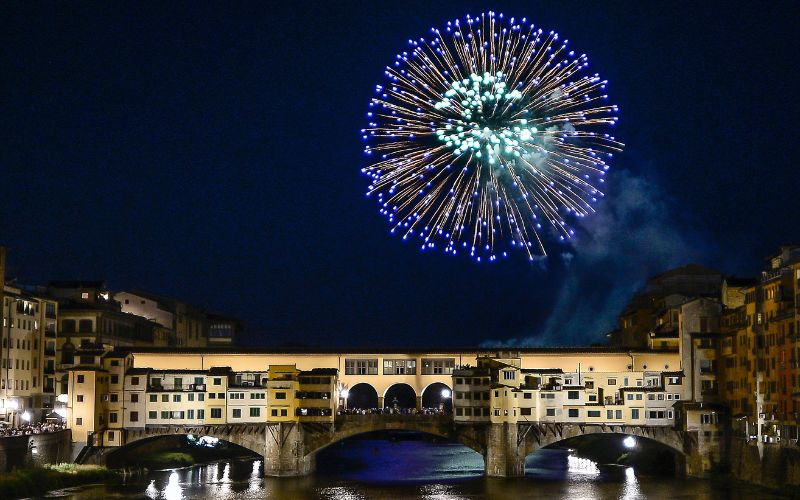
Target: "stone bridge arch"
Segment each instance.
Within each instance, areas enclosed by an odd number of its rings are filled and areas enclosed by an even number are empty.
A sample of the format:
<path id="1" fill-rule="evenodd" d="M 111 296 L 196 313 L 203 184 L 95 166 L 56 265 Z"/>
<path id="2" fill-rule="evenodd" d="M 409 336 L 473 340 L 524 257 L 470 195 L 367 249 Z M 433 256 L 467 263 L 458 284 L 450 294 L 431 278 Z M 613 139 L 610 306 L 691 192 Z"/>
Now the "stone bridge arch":
<path id="1" fill-rule="evenodd" d="M 187 426 L 177 425 L 150 427 L 142 429 L 129 429 L 125 431 L 125 445 L 118 447 L 105 449 L 102 454 L 92 459 L 96 462 L 113 465 L 114 455 L 123 454 L 150 441 L 169 436 L 184 436 L 191 435 L 212 437 L 241 447 L 263 456 L 265 452 L 264 436 L 266 431 L 267 424 L 232 424 L 226 425 Z"/>
<path id="2" fill-rule="evenodd" d="M 407 416 L 397 415 L 348 415 L 338 417 L 335 424 L 313 429 L 311 424 L 304 424 L 304 443 L 307 454 L 316 453 L 333 444 L 352 437 L 373 432 L 394 430 L 411 431 L 435 436 L 461 444 L 484 456 L 486 450 L 486 446 L 484 426 L 456 426 L 447 415 L 411 415 Z"/>
<path id="3" fill-rule="evenodd" d="M 686 433 L 674 429 L 670 427 L 654 427 L 619 425 L 584 424 L 536 423 L 534 424 L 520 424 L 518 431 L 524 441 L 526 456 L 541 448 L 548 446 L 570 439 L 589 434 L 614 434 L 624 436 L 632 436 L 647 439 L 659 443 L 679 455 L 684 455 L 688 454 Z"/>

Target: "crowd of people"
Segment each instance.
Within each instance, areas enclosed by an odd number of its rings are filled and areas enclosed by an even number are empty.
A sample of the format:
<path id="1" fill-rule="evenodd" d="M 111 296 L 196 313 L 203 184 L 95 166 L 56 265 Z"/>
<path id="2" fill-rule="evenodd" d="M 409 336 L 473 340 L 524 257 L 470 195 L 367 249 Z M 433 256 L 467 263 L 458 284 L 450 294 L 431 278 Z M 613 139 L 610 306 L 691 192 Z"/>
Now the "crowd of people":
<path id="1" fill-rule="evenodd" d="M 65 425 L 57 423 L 45 422 L 42 423 L 26 424 L 16 427 L 0 427 L 0 437 L 24 436 L 25 435 L 41 434 L 59 431 L 65 429 Z"/>
<path id="2" fill-rule="evenodd" d="M 420 409 L 412 408 L 389 407 L 383 408 L 347 408 L 347 409 L 340 407 L 338 411 L 338 415 L 406 415 L 410 416 L 415 415 L 446 415 L 450 413 L 444 408 L 434 408 L 424 407 Z"/>

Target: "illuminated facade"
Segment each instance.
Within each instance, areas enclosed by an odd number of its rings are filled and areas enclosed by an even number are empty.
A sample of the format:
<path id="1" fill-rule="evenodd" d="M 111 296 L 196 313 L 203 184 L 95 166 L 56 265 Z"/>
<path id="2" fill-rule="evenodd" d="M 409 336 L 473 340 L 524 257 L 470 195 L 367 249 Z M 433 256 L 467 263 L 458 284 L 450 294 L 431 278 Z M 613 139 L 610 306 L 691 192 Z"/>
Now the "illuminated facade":
<path id="1" fill-rule="evenodd" d="M 499 353 L 493 351 L 427 352 L 286 352 L 197 350 L 193 352 L 135 349 L 131 352 L 113 351 L 103 356 L 99 367 L 78 365 L 70 369 L 70 394 L 83 394 L 79 401 L 70 397 L 69 419 L 75 442 L 89 442 L 99 446 L 117 446 L 124 443 L 125 430 L 151 426 L 294 422 L 333 422 L 337 411 L 345 407 L 348 393 L 360 386 L 370 386 L 378 396 L 377 407 L 393 406 L 385 397 L 396 386 L 409 386 L 416 395 L 416 408 L 421 409 L 423 396 L 430 390 L 439 391 L 438 398 L 453 398 L 455 422 L 487 421 L 492 423 L 529 421 L 610 422 L 637 425 L 668 425 L 673 422 L 672 403 L 687 396 L 678 352 L 636 352 L 605 349 L 536 349 Z M 91 398 L 91 384 L 97 385 Z"/>

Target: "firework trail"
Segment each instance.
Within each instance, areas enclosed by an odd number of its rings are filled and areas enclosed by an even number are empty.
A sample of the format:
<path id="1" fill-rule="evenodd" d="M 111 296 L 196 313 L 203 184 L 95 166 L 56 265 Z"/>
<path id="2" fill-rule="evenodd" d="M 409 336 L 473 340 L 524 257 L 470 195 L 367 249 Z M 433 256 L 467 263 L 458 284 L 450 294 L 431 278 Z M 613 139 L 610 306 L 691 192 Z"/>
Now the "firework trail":
<path id="1" fill-rule="evenodd" d="M 616 123 L 617 106 L 607 103 L 606 84 L 597 74 L 587 75 L 588 57 L 570 50 L 554 31 L 545 32 L 524 18 L 517 20 L 490 12 L 446 23 L 443 30 L 432 28 L 430 37 L 408 41 L 408 50 L 397 55 L 393 64 L 385 68 L 388 84 L 376 86 L 376 96 L 369 101 L 368 126 L 362 130 L 366 154 L 374 161 L 362 171 L 372 178 L 367 195 L 377 197 L 381 213 L 387 217 L 393 233 L 421 239 L 422 250 L 440 248 L 451 254 L 467 253 L 478 261 L 493 261 L 514 249 L 523 251 L 530 259 L 546 254 L 545 240 L 569 238 L 575 233 L 567 221 L 594 213 L 592 205 L 603 194 L 596 185 L 603 183 L 610 157 L 624 146 L 604 130 Z"/>

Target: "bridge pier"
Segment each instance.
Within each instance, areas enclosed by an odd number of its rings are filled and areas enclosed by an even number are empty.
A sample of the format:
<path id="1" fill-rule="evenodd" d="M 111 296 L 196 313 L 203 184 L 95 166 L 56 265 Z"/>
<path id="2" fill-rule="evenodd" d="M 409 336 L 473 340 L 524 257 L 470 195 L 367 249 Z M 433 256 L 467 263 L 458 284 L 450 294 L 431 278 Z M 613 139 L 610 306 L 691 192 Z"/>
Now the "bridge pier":
<path id="1" fill-rule="evenodd" d="M 283 423 L 268 424 L 265 433 L 264 458 L 264 472 L 265 476 L 281 477 L 306 475 L 314 472 L 316 466 L 315 459 L 315 453 L 307 453 L 304 436 L 304 430 L 300 424 L 287 422 Z"/>
<path id="2" fill-rule="evenodd" d="M 523 438 L 521 444 L 519 438 L 519 428 L 517 424 L 503 423 L 505 424 L 489 424 L 486 437 L 485 474 L 492 477 L 513 477 L 524 476 L 526 449 Z"/>

